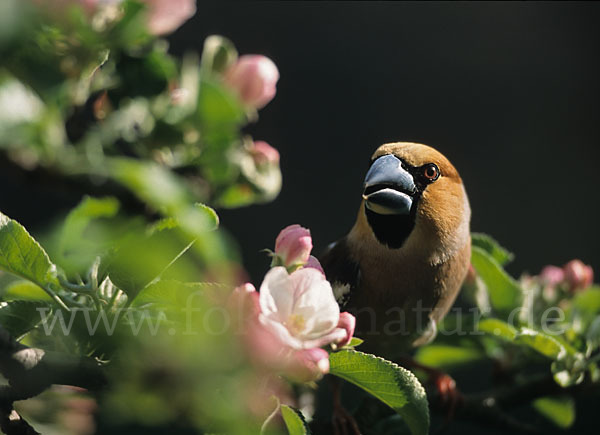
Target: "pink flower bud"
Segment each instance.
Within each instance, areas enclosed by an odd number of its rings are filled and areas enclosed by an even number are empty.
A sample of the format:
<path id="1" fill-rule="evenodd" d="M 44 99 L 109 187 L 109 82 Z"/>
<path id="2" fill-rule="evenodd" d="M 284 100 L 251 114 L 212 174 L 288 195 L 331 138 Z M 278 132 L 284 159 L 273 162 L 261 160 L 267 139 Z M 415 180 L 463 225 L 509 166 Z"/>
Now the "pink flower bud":
<path id="1" fill-rule="evenodd" d="M 312 348 L 297 351 L 292 354 L 290 363 L 286 370 L 286 375 L 287 375 L 298 381 L 305 382 L 312 381 L 320 379 L 323 375 L 328 373 L 330 368 L 328 352 L 320 348 Z"/>
<path id="2" fill-rule="evenodd" d="M 565 274 L 563 269 L 559 267 L 551 265 L 548 265 L 543 268 L 539 275 L 539 277 L 546 285 L 555 286 L 563 282 L 565 278 Z"/>
<path id="3" fill-rule="evenodd" d="M 319 271 L 325 276 L 325 273 L 318 259 L 314 256 L 310 255 L 305 265 L 303 266 L 306 268 L 313 268 Z"/>
<path id="4" fill-rule="evenodd" d="M 567 282 L 571 291 L 582 290 L 593 284 L 593 270 L 590 265 L 585 265 L 581 260 L 575 259 L 567 263 L 563 268 L 566 282 Z"/>
<path id="5" fill-rule="evenodd" d="M 351 314 L 347 312 L 342 312 L 339 317 L 339 321 L 337 327 L 346 330 L 346 338 L 338 342 L 337 345 L 341 347 L 345 346 L 350 343 L 353 336 L 356 324 L 356 318 Z"/>
<path id="6" fill-rule="evenodd" d="M 155 35 L 161 35 L 171 33 L 179 27 L 196 13 L 196 0 L 143 0 L 147 4 L 148 10 L 147 24 L 150 32 Z"/>
<path id="7" fill-rule="evenodd" d="M 227 300 L 227 306 L 232 314 L 235 328 L 242 330 L 247 327 L 247 325 L 257 320 L 260 311 L 259 300 L 259 294 L 251 283 L 246 283 L 237 287 L 236 287 Z"/>
<path id="8" fill-rule="evenodd" d="M 256 165 L 260 166 L 262 165 L 275 164 L 279 164 L 280 158 L 279 152 L 274 148 L 264 141 L 256 141 L 249 147 L 249 152 L 253 158 Z"/>
<path id="9" fill-rule="evenodd" d="M 275 250 L 275 254 L 279 257 L 286 268 L 295 265 L 303 265 L 308 261 L 312 247 L 312 241 L 309 230 L 298 225 L 294 224 L 283 229 L 279 234 L 276 240 Z"/>
<path id="10" fill-rule="evenodd" d="M 279 73 L 275 64 L 267 57 L 260 55 L 243 55 L 225 72 L 225 82 L 229 88 L 236 92 L 243 103 L 249 106 L 259 109 L 263 107 L 272 100 L 276 93 L 276 84 L 279 78 Z"/>

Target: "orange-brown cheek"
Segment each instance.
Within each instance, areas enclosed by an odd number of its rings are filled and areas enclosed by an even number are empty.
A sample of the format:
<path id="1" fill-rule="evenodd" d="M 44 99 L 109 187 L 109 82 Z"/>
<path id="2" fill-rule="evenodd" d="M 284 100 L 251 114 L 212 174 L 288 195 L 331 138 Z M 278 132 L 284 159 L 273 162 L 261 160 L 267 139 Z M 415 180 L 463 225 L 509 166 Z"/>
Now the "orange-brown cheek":
<path id="1" fill-rule="evenodd" d="M 439 236 L 452 232 L 458 229 L 462 221 L 462 190 L 458 184 L 454 183 L 447 183 L 445 179 L 438 184 L 433 184 L 424 191 L 419 206 L 418 213 L 418 217 L 428 232 L 432 232 Z"/>

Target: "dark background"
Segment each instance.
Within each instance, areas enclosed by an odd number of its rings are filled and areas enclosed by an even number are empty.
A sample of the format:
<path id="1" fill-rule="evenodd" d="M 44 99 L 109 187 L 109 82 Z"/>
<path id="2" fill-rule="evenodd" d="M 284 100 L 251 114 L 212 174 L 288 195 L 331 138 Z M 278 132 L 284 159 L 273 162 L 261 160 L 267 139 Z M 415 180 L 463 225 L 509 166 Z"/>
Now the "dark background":
<path id="1" fill-rule="evenodd" d="M 311 229 L 317 252 L 350 230 L 357 212 L 363 179 L 371 153 L 378 145 L 390 141 L 417 141 L 432 145 L 449 157 L 462 174 L 472 205 L 472 230 L 490 233 L 517 255 L 509 270 L 516 276 L 525 270 L 536 274 L 545 263 L 562 264 L 576 256 L 600 270 L 597 179 L 600 138 L 600 5 L 596 3 L 322 3 L 198 2 L 198 14 L 169 38 L 174 53 L 201 49 L 205 36 L 216 33 L 231 38 L 241 54 L 258 53 L 268 55 L 278 65 L 281 75 L 276 98 L 260 112 L 260 120 L 247 130 L 257 139 L 265 140 L 280 150 L 284 181 L 281 195 L 270 204 L 220 212 L 222 223 L 240 243 L 245 263 L 255 283 L 259 284 L 270 260 L 259 250 L 272 247 L 279 229 L 296 222 Z M 59 210 L 65 211 L 80 199 L 50 187 L 35 191 L 25 188 L 18 177 L 0 173 L 0 210 L 37 231 Z"/>
<path id="2" fill-rule="evenodd" d="M 284 181 L 281 195 L 271 204 L 220 213 L 223 225 L 240 241 L 247 267 L 259 285 L 269 261 L 259 250 L 272 247 L 279 229 L 296 222 L 311 229 L 317 251 L 346 233 L 353 224 L 360 200 L 361 186 L 370 155 L 378 145 L 391 141 L 417 141 L 437 147 L 456 165 L 464 181 L 472 205 L 472 230 L 491 234 L 517 255 L 509 270 L 516 276 L 525 270 L 536 274 L 544 264 L 562 264 L 576 256 L 600 269 L 598 217 L 599 204 L 597 170 L 600 154 L 600 5 L 579 3 L 321 3 L 201 3 L 196 16 L 171 37 L 172 51 L 200 50 L 205 36 L 215 33 L 231 38 L 241 54 L 261 53 L 275 60 L 281 75 L 276 98 L 260 112 L 259 122 L 248 130 L 257 139 L 265 140 L 280 150 Z"/>

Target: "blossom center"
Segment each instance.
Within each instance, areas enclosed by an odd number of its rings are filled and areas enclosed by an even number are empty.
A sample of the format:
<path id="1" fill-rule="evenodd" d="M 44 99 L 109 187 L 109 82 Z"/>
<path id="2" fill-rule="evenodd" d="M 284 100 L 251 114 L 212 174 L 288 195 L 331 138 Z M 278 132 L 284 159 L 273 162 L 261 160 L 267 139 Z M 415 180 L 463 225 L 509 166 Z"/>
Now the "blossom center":
<path id="1" fill-rule="evenodd" d="M 306 324 L 306 320 L 303 315 L 297 314 L 293 314 L 287 319 L 286 325 L 292 334 L 296 335 L 300 333 L 305 330 Z"/>

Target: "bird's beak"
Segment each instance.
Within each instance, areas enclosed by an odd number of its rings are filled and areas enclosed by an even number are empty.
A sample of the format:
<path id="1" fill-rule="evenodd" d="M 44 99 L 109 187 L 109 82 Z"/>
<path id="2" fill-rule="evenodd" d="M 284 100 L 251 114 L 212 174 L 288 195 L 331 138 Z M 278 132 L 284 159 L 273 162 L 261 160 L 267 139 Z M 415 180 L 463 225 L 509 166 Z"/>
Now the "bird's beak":
<path id="1" fill-rule="evenodd" d="M 387 215 L 408 215 L 412 207 L 414 196 L 417 191 L 412 175 L 402 167 L 401 161 L 396 157 L 392 155 L 385 155 L 375 160 L 371 166 L 365 177 L 363 197 L 367 208 L 378 214 Z"/>

